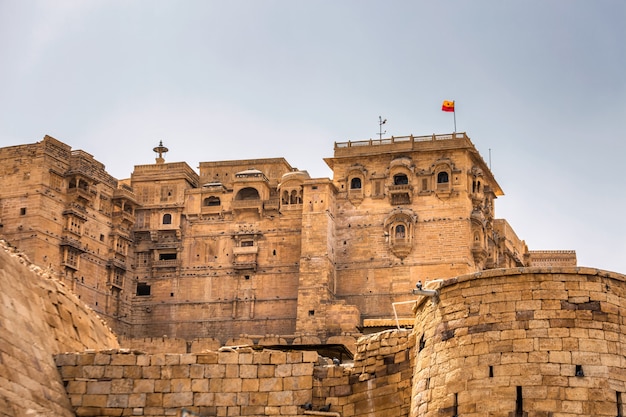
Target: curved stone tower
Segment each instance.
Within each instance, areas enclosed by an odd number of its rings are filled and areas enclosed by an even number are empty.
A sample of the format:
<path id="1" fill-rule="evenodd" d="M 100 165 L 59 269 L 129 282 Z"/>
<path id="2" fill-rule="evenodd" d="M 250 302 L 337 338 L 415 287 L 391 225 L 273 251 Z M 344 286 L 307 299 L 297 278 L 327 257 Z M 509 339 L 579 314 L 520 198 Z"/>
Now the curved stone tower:
<path id="1" fill-rule="evenodd" d="M 416 364 L 412 388 L 411 417 L 452 416 L 621 416 L 626 415 L 623 404 L 626 400 L 626 288 L 624 275 L 589 268 L 554 267 L 550 268 L 521 268 L 494 270 L 428 283 L 423 287 L 438 290 L 438 297 L 422 299 L 415 307 Z"/>

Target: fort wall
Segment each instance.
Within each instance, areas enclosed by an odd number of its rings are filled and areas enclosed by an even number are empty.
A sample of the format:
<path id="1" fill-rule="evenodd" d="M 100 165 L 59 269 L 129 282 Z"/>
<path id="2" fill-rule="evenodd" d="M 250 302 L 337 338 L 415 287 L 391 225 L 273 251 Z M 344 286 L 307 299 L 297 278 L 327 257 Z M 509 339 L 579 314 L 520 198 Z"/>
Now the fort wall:
<path id="1" fill-rule="evenodd" d="M 29 262 L 27 258 L 0 242 L 0 416 L 40 415 L 45 416 L 73 416 L 71 408 L 52 356 L 53 353 L 91 349 L 118 348 L 117 338 L 98 316 L 84 304 L 66 287 L 47 273 Z"/>
<path id="2" fill-rule="evenodd" d="M 340 364 L 318 355 L 317 351 L 296 351 L 258 350 L 251 347 L 222 348 L 218 351 L 183 354 L 154 353 L 148 354 L 128 349 L 93 352 L 59 354 L 54 358 L 67 389 L 68 397 L 77 416 L 108 416 L 113 415 L 158 416 L 175 415 L 183 409 L 200 416 L 248 416 L 269 415 L 292 416 L 307 414 L 325 416 L 408 416 L 410 401 L 413 339 L 408 331 L 390 331 L 363 338 L 359 341 L 354 364 Z"/>
<path id="3" fill-rule="evenodd" d="M 589 268 L 561 267 L 542 268 L 536 267 L 485 271 L 444 280 L 439 283 L 439 296 L 434 301 L 425 299 L 416 307 L 416 365 L 413 383 L 412 417 L 468 416 L 619 416 L 625 413 L 626 369 L 626 325 L 623 318 L 626 313 L 626 276 Z"/>

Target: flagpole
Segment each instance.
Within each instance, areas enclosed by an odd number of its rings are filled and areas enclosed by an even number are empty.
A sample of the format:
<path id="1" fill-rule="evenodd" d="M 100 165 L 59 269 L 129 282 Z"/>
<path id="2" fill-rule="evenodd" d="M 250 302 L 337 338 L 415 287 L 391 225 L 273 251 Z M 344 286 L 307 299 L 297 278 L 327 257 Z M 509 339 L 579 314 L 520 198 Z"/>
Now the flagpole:
<path id="1" fill-rule="evenodd" d="M 454 126 L 454 134 L 456 134 L 456 129 L 457 131 L 456 124 L 456 106 L 455 101 L 453 101 L 454 107 L 453 106 L 454 112 L 453 110 Z"/>

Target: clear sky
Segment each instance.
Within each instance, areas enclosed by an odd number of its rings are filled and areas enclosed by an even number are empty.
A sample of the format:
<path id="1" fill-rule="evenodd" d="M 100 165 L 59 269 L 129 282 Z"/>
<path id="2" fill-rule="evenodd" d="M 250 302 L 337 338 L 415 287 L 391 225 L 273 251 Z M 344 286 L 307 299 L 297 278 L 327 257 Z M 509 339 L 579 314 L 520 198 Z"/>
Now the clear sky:
<path id="1" fill-rule="evenodd" d="M 378 138 L 378 117 L 387 118 L 385 137 L 453 132 L 453 114 L 441 112 L 442 100 L 455 100 L 457 131 L 467 133 L 492 169 L 505 194 L 496 201 L 496 216 L 507 220 L 531 249 L 575 249 L 580 265 L 626 273 L 626 132 L 626 0 L 611 0 L 333 1 L 93 0 L 0 0 L 0 146 L 35 143 L 47 134 L 94 155 L 115 178 L 128 178 L 135 165 L 155 162 L 152 149 L 161 140 L 170 150 L 165 159 L 170 162 L 184 161 L 197 168 L 199 161 L 285 157 L 292 165 L 318 178 L 332 175 L 322 158 L 332 156 L 334 142 Z"/>

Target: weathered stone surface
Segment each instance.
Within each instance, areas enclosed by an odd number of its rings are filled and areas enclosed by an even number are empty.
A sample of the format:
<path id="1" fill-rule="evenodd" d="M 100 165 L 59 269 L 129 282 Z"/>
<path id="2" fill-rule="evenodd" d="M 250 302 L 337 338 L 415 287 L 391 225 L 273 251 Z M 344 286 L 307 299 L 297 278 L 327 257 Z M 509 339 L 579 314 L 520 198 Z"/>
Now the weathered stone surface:
<path id="1" fill-rule="evenodd" d="M 0 242 L 0 328 L 0 399 L 3 411 L 13 415 L 22 415 L 28 408 L 52 416 L 72 416 L 70 402 L 61 381 L 61 375 L 81 378 L 77 355 L 66 355 L 61 353 L 89 349 L 119 348 L 116 337 L 101 319 L 75 296 L 65 286 L 12 250 L 4 242 Z M 68 388 L 72 395 L 85 394 L 86 383 L 76 380 Z M 52 354 L 59 354 L 59 373 Z M 105 368 L 97 366 L 97 375 L 103 376 Z M 67 321 L 58 320 L 62 311 Z M 109 355 L 103 355 L 99 359 L 107 360 Z M 89 359 L 92 364 L 95 354 Z"/>

